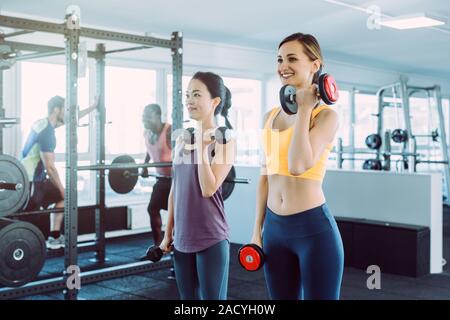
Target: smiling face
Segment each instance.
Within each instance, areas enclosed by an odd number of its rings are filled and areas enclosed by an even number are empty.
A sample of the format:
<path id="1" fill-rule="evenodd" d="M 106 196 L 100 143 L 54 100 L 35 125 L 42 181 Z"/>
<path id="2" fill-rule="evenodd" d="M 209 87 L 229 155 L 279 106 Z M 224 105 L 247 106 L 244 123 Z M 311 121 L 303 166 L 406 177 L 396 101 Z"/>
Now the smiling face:
<path id="1" fill-rule="evenodd" d="M 220 97 L 212 98 L 210 93 L 206 85 L 201 81 L 197 79 L 191 79 L 189 83 L 188 88 L 186 92 L 186 100 L 185 104 L 188 110 L 189 115 L 191 119 L 198 121 L 211 121 L 214 117 L 214 111 L 220 102 Z"/>
<path id="2" fill-rule="evenodd" d="M 314 75 L 319 69 L 321 64 L 319 59 L 312 60 L 305 54 L 303 45 L 298 41 L 288 41 L 282 45 L 279 49 L 277 58 L 278 62 L 277 72 L 283 85 L 287 85 L 288 84 L 300 88 L 309 86 L 312 82 Z"/>

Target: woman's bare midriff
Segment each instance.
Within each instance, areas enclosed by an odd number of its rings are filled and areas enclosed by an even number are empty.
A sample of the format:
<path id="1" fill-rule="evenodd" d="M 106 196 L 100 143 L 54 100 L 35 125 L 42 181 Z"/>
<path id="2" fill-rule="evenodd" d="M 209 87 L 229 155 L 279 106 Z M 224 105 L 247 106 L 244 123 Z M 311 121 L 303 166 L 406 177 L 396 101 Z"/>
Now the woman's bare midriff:
<path id="1" fill-rule="evenodd" d="M 275 213 L 279 215 L 289 215 L 302 212 L 321 205 L 326 201 L 322 189 L 322 185 L 321 181 L 286 176 L 276 175 L 268 175 L 268 192 L 267 207 Z"/>

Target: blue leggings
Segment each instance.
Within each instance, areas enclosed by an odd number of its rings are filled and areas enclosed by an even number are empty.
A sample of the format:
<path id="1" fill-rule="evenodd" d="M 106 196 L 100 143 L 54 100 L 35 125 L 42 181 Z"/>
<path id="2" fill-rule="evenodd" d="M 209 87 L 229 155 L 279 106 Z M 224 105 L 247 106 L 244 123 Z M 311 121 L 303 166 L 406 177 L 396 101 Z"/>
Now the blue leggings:
<path id="1" fill-rule="evenodd" d="M 264 271 L 269 294 L 271 299 L 282 300 L 313 299 L 338 300 L 343 273 L 344 253 L 341 236 L 334 218 L 330 213 L 326 204 L 298 213 L 286 216 L 277 215 L 267 207 L 263 232 L 263 250 L 266 256 Z"/>
<path id="2" fill-rule="evenodd" d="M 202 251 L 194 253 L 184 253 L 174 249 L 174 265 L 176 280 L 181 300 L 227 300 L 227 295 L 229 264 L 229 258 L 230 244 L 228 240 L 223 240 L 218 243 Z"/>

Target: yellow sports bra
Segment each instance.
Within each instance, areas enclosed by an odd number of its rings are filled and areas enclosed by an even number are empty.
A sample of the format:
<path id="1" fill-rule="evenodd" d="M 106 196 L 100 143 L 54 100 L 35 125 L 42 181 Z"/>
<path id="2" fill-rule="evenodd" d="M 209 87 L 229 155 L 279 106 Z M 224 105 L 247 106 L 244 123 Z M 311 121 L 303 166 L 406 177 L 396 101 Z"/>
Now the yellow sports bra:
<path id="1" fill-rule="evenodd" d="M 275 174 L 313 180 L 322 181 L 325 175 L 326 169 L 326 163 L 333 144 L 331 143 L 326 146 L 324 151 L 316 164 L 305 172 L 298 176 L 291 175 L 288 169 L 288 151 L 292 136 L 294 127 L 290 127 L 285 130 L 273 130 L 273 121 L 281 110 L 281 106 L 273 109 L 270 113 L 263 129 L 263 142 L 262 140 L 265 155 L 267 175 L 271 175 Z M 312 120 L 324 109 L 330 109 L 330 107 L 326 105 L 321 105 L 312 110 Z"/>

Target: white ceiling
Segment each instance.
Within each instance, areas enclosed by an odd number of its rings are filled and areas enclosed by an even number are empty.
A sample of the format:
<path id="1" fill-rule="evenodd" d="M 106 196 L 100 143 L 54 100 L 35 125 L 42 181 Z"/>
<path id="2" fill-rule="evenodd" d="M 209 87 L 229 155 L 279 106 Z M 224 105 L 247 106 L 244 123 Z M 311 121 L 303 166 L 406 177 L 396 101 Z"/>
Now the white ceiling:
<path id="1" fill-rule="evenodd" d="M 376 1 L 346 0 L 284 0 L 272 1 L 250 0 L 224 0 L 220 1 L 184 0 L 159 1 L 153 0 L 31 0 L 0 0 L 0 13 L 8 15 L 12 12 L 62 20 L 67 5 L 76 4 L 81 8 L 82 25 L 91 25 L 140 33 L 149 32 L 162 35 L 168 35 L 174 31 L 182 31 L 185 38 L 275 50 L 279 41 L 288 34 L 299 31 L 314 34 L 318 39 L 325 54 L 325 58 L 375 67 L 392 68 L 399 71 L 419 73 L 448 79 L 450 72 L 450 24 L 443 26 L 441 31 L 435 29 L 397 30 L 382 27 L 380 30 L 369 30 L 366 24 L 370 14 L 354 7 L 366 8 L 372 5 L 377 5 L 383 14 L 394 16 L 423 12 L 433 14 L 450 19 L 450 0 L 380 0 Z"/>

